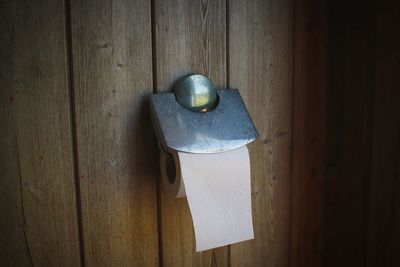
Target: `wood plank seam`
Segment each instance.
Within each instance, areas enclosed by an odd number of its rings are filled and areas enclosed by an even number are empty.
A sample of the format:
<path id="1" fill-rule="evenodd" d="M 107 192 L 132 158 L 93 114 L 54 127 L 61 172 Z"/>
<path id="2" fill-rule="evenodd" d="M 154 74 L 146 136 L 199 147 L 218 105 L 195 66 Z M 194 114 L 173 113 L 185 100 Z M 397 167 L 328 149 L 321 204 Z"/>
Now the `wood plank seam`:
<path id="1" fill-rule="evenodd" d="M 79 178 L 80 176 L 79 165 L 78 148 L 77 133 L 76 122 L 75 99 L 74 74 L 73 61 L 72 35 L 71 14 L 71 5 L 70 0 L 64 0 L 65 21 L 64 21 L 66 41 L 66 53 L 67 75 L 68 80 L 67 83 L 69 96 L 71 132 L 72 145 L 72 149 L 73 155 L 72 162 L 74 173 L 74 177 L 76 205 L 77 218 L 78 234 L 78 247 L 80 256 L 81 266 L 86 266 L 85 257 L 84 234 L 83 224 L 82 217 L 82 208 L 80 184 Z"/>
<path id="2" fill-rule="evenodd" d="M 295 102 L 293 90 L 294 86 L 294 63 L 295 65 L 294 58 L 294 50 L 295 46 L 294 41 L 295 41 L 294 34 L 294 27 L 295 29 L 294 22 L 296 21 L 295 17 L 295 13 L 294 6 L 295 8 L 294 0 L 289 0 L 289 13 L 290 11 L 289 20 L 290 30 L 289 49 L 290 53 L 289 58 L 289 64 L 290 64 L 289 68 L 290 74 L 289 72 L 291 99 L 290 124 L 291 130 L 290 141 L 289 172 L 289 206 L 288 223 L 289 227 L 288 232 L 288 242 L 287 247 L 288 255 L 287 253 L 288 261 L 287 260 L 288 266 L 292 266 L 291 258 L 292 236 L 292 226 L 291 228 L 292 216 L 292 190 L 293 182 L 292 184 L 293 170 L 293 149 L 294 127 L 294 100 Z"/>
<path id="3" fill-rule="evenodd" d="M 153 87 L 152 89 L 153 93 L 157 93 L 157 66 L 156 39 L 155 4 L 155 0 L 151 0 L 151 42 L 152 50 L 151 48 L 152 66 L 152 73 Z M 159 266 L 162 267 L 163 265 L 163 249 L 162 228 L 161 193 L 161 182 L 159 172 L 157 172 L 156 183 L 157 210 L 157 220 L 158 242 L 158 248 Z M 155 136 L 153 134 L 153 140 L 155 140 Z M 158 148 L 155 150 L 158 151 Z"/>
<path id="4" fill-rule="evenodd" d="M 226 86 L 228 88 L 230 88 L 230 74 L 229 70 L 230 66 L 230 48 L 229 50 L 230 44 L 229 45 L 230 39 L 229 41 L 230 34 L 229 30 L 230 24 L 230 18 L 229 14 L 230 10 L 230 6 L 229 4 L 230 0 L 226 0 L 226 15 L 225 13 L 226 20 L 225 25 L 225 29 L 226 37 L 225 35 L 226 43 Z"/>

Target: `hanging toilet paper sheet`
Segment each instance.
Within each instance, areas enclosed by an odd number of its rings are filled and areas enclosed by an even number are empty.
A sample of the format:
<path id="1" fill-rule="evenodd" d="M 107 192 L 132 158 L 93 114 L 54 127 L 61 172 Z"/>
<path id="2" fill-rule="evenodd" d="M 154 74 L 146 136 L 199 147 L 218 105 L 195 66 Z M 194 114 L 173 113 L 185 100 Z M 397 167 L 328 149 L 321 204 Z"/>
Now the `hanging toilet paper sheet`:
<path id="1" fill-rule="evenodd" d="M 195 154 L 179 152 L 173 155 L 172 154 L 175 166 L 175 174 L 168 173 L 168 156 L 164 153 L 161 154 L 161 173 L 164 186 L 170 193 L 173 197 L 187 197 L 193 221 L 196 240 L 196 251 L 201 251 L 234 243 L 247 240 L 254 238 L 252 219 L 251 202 L 250 162 L 248 150 L 245 145 L 244 147 L 227 152 L 207 154 Z"/>

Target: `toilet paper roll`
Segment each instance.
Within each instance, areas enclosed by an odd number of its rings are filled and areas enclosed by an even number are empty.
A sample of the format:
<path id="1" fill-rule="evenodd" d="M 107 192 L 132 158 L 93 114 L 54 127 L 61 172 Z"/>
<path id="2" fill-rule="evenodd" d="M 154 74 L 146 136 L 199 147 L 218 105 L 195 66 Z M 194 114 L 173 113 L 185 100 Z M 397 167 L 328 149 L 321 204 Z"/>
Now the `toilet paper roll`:
<path id="1" fill-rule="evenodd" d="M 252 220 L 251 205 L 250 162 L 247 146 L 227 152 L 208 154 L 196 154 L 176 152 L 171 155 L 162 152 L 160 158 L 161 176 L 164 188 L 174 197 L 187 197 L 193 221 L 196 240 L 196 251 L 201 251 L 255 238 L 254 237 Z"/>

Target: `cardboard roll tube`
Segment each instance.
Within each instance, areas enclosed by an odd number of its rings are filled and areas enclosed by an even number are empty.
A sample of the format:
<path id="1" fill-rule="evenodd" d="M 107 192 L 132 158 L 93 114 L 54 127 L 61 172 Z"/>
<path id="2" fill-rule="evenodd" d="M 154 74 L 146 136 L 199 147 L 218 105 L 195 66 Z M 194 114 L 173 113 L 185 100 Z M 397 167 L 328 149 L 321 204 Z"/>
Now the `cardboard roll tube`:
<path id="1" fill-rule="evenodd" d="M 172 154 L 162 151 L 161 150 L 160 157 L 160 163 L 161 179 L 164 187 L 171 196 L 175 198 L 179 198 L 186 197 L 185 187 L 182 179 L 180 163 L 177 152 Z"/>

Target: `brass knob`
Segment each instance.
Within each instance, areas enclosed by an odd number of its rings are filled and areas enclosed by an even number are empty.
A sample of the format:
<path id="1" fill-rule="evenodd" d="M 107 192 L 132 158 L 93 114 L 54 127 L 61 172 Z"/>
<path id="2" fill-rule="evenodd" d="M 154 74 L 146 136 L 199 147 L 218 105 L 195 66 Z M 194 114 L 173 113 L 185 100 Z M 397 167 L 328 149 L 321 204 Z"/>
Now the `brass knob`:
<path id="1" fill-rule="evenodd" d="M 206 112 L 210 111 L 215 108 L 218 100 L 217 93 L 216 89 L 212 81 L 203 75 L 198 74 L 195 74 L 184 77 L 178 81 L 173 90 L 178 103 L 184 107 L 192 111 L 199 112 Z"/>

